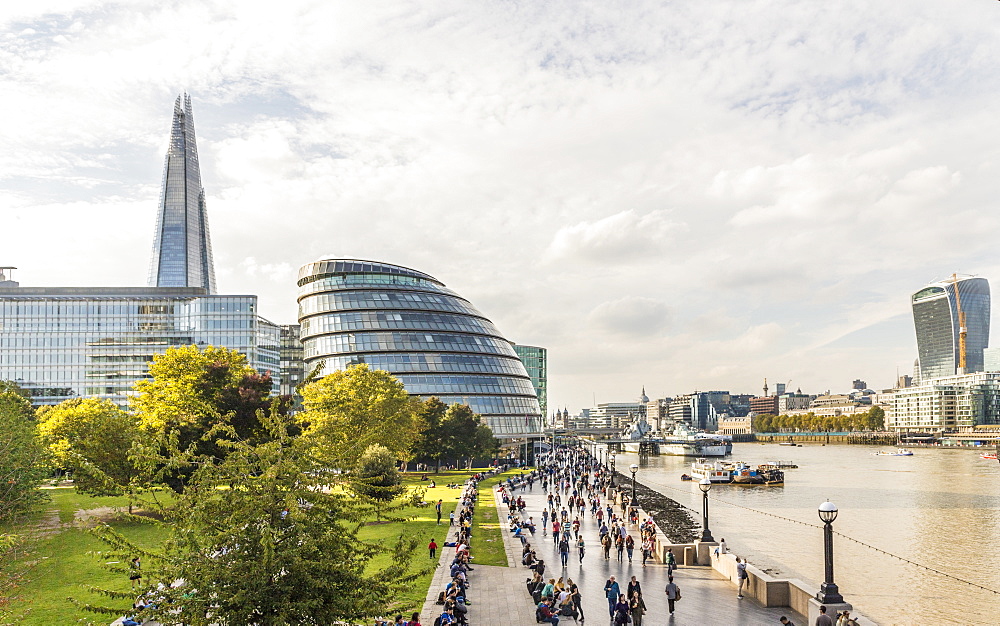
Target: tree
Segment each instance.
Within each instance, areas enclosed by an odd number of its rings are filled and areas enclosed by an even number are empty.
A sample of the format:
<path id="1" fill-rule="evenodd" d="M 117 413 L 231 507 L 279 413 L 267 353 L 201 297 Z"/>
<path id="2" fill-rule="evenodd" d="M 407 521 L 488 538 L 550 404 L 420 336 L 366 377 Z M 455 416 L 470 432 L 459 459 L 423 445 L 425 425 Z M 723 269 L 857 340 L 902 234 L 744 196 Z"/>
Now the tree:
<path id="1" fill-rule="evenodd" d="M 880 406 L 873 406 L 867 413 L 863 421 L 863 426 L 866 430 L 875 431 L 881 431 L 885 429 L 884 418 L 885 420 L 885 412 Z"/>
<path id="2" fill-rule="evenodd" d="M 139 437 L 138 420 L 107 399 L 88 398 L 67 400 L 56 406 L 40 408 L 38 412 L 38 431 L 42 442 L 49 451 L 58 467 L 72 471 L 75 485 L 78 491 L 94 495 L 120 495 L 131 492 L 140 473 L 128 456 L 130 450 Z"/>
<path id="3" fill-rule="evenodd" d="M 39 486 L 48 473 L 44 467 L 44 450 L 36 435 L 32 408 L 19 388 L 14 384 L 0 381 L 0 529 L 10 528 L 17 529 L 19 517 L 30 510 L 43 499 Z M 0 531 L 0 623 L 17 623 L 19 617 L 9 614 L 7 604 L 16 594 L 26 572 L 25 537 Z"/>
<path id="4" fill-rule="evenodd" d="M 156 469 L 159 480 L 180 492 L 193 471 L 192 464 L 179 464 L 177 460 L 186 458 L 180 451 L 187 451 L 198 457 L 219 460 L 229 451 L 219 441 L 237 439 L 258 441 L 267 436 L 259 417 L 274 409 L 284 414 L 290 405 L 289 397 L 271 397 L 272 380 L 268 374 L 258 374 L 248 364 L 245 356 L 231 349 L 211 347 L 200 351 L 195 345 L 169 349 L 156 357 L 150 367 L 151 379 L 138 381 L 135 386 L 138 394 L 131 402 L 143 433 L 138 456 L 144 460 L 147 469 Z"/>
<path id="5" fill-rule="evenodd" d="M 261 625 L 353 623 L 406 607 L 394 606 L 393 597 L 425 572 L 408 573 L 416 545 L 415 537 L 402 537 L 387 543 L 362 543 L 356 534 L 370 509 L 341 489 L 327 489 L 338 476 L 317 465 L 307 442 L 290 434 L 291 420 L 274 410 L 261 418 L 268 435 L 259 442 L 220 440 L 230 450 L 220 462 L 201 465 L 191 477 L 190 487 L 177 497 L 176 506 L 164 510 L 171 533 L 161 553 L 147 555 L 142 568 L 153 584 L 184 579 L 182 587 L 161 590 L 162 600 L 142 614 L 168 624 L 250 624 Z M 105 561 L 122 561 L 142 551 L 106 526 L 96 532 L 110 548 L 97 556 Z M 126 593 L 102 592 L 121 601 L 121 607 L 87 607 L 96 613 L 119 614 L 131 602 Z"/>
<path id="6" fill-rule="evenodd" d="M 381 511 L 384 504 L 392 501 L 404 493 L 406 489 L 401 485 L 402 478 L 396 466 L 395 458 L 390 451 L 383 446 L 374 444 L 367 448 L 360 458 L 356 467 L 351 474 L 350 488 L 357 494 L 371 501 L 375 505 L 377 519 L 381 519 Z"/>
<path id="7" fill-rule="evenodd" d="M 396 459 L 408 459 L 419 434 L 420 423 L 417 417 L 418 401 L 409 397 L 403 385 L 388 372 L 370 369 L 366 364 L 359 364 L 330 374 L 301 388 L 305 410 L 298 415 L 305 427 L 305 435 L 315 444 L 317 453 L 330 465 L 346 469 L 355 467 L 363 451 L 373 444 L 383 445 Z"/>
<path id="8" fill-rule="evenodd" d="M 470 464 L 475 457 L 480 456 L 491 455 L 499 446 L 492 434 L 492 430 L 483 421 L 481 416 L 474 413 L 468 405 L 454 404 L 448 407 L 442 428 L 447 434 L 443 441 L 450 458 L 460 459 L 464 456 Z"/>
<path id="9" fill-rule="evenodd" d="M 420 462 L 430 462 L 435 464 L 435 473 L 439 473 L 442 460 L 447 458 L 448 450 L 445 441 L 448 436 L 445 426 L 445 417 L 449 407 L 436 397 L 431 397 L 420 404 L 417 410 L 417 418 L 421 431 L 414 444 L 412 451 L 414 457 Z"/>
<path id="10" fill-rule="evenodd" d="M 44 450 L 37 437 L 33 418 L 34 412 L 29 402 L 13 389 L 7 386 L 5 391 L 0 391 L 0 525 L 9 522 L 16 516 L 29 510 L 43 498 L 38 488 L 48 473 L 45 468 Z"/>

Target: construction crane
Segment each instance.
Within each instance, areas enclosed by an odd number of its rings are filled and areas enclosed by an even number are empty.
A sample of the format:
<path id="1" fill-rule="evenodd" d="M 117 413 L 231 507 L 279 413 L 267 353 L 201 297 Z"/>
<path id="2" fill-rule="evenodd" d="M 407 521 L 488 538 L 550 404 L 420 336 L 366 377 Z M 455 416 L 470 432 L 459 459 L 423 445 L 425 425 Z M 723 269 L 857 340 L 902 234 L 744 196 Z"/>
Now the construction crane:
<path id="1" fill-rule="evenodd" d="M 958 374 L 965 374 L 967 367 L 967 332 L 966 317 L 961 307 L 961 302 L 957 274 L 953 272 L 952 279 L 953 287 L 955 291 L 956 312 L 958 316 L 959 332 L 959 355 Z"/>

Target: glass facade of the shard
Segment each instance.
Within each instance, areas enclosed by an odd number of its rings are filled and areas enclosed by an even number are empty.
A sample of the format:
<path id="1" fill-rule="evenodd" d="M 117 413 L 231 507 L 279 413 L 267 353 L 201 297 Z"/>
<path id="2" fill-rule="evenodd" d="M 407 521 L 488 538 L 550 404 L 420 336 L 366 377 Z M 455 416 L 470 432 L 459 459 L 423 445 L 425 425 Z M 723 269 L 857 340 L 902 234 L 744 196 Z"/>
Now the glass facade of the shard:
<path id="1" fill-rule="evenodd" d="M 966 321 L 966 373 L 980 372 L 984 370 L 983 351 L 989 344 L 990 308 L 990 289 L 987 279 L 975 277 L 962 277 L 955 280 L 945 280 L 928 285 L 914 294 L 911 299 L 918 350 L 919 375 L 921 381 L 957 375 L 960 361 L 960 346 L 959 302 Z"/>
<path id="2" fill-rule="evenodd" d="M 435 278 L 409 268 L 377 262 L 338 259 L 320 261 L 303 266 L 299 273 L 299 324 L 306 371 L 322 360 L 325 374 L 361 363 L 393 373 L 412 395 L 423 397 L 438 396 L 445 404 L 464 403 L 483 416 L 498 437 L 507 438 L 538 434 L 542 429 L 542 414 L 532 381 L 513 347 L 489 320 L 472 305 Z"/>
<path id="3" fill-rule="evenodd" d="M 202 187 L 190 95 L 178 96 L 175 103 L 170 140 L 165 162 L 148 285 L 155 287 L 201 287 L 211 294 L 216 292 L 214 268 L 205 202 L 205 193 Z"/>

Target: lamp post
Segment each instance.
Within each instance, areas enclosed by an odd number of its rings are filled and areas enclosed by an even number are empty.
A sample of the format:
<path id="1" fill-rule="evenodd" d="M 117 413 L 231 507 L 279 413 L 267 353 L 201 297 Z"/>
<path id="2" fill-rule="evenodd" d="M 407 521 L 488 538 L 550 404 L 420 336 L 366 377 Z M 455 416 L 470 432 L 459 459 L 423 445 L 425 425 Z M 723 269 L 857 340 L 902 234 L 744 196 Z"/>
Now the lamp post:
<path id="1" fill-rule="evenodd" d="M 837 506 L 827 500 L 819 506 L 818 513 L 820 518 L 824 523 L 824 545 L 825 567 L 825 578 L 817 598 L 821 603 L 828 604 L 844 603 L 843 598 L 834 582 L 833 549 L 833 537 L 832 524 L 838 514 Z"/>
<path id="2" fill-rule="evenodd" d="M 610 455 L 610 487 L 613 488 L 615 487 L 614 481 L 615 479 L 615 471 L 616 455 L 612 452 Z"/>
<path id="3" fill-rule="evenodd" d="M 708 494 L 712 486 L 711 481 L 706 477 L 699 482 L 699 487 L 703 494 L 703 531 L 701 539 L 702 542 L 714 542 L 714 539 L 709 529 L 708 522 Z"/>
<path id="4" fill-rule="evenodd" d="M 632 493 L 631 502 L 634 507 L 636 500 L 636 474 L 639 468 L 638 464 L 631 464 L 630 469 L 632 476 Z"/>

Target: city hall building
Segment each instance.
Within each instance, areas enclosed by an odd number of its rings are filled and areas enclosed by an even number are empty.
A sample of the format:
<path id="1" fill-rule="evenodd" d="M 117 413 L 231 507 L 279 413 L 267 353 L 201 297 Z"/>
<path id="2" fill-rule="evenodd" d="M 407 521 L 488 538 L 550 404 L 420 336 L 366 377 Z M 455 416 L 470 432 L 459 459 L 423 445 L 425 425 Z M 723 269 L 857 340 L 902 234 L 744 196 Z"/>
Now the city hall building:
<path id="1" fill-rule="evenodd" d="M 412 269 L 386 263 L 347 259 L 324 259 L 303 266 L 298 273 L 298 315 L 306 372 L 323 363 L 322 375 L 364 362 L 374 369 L 388 371 L 401 381 L 409 394 L 424 398 L 436 396 L 447 404 L 467 404 L 475 412 L 483 416 L 498 438 L 511 439 L 540 434 L 544 426 L 538 397 L 527 370 L 512 345 L 487 318 L 470 303 L 434 277 Z"/>

